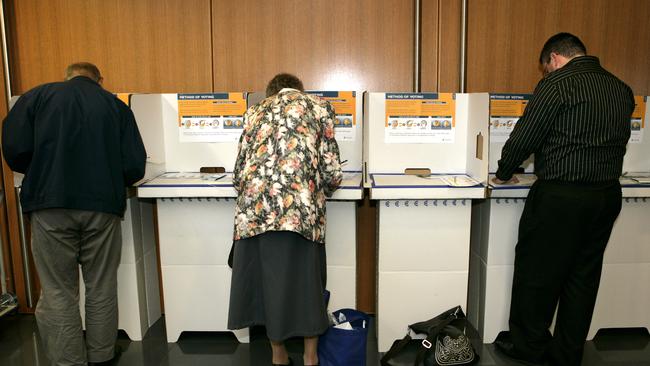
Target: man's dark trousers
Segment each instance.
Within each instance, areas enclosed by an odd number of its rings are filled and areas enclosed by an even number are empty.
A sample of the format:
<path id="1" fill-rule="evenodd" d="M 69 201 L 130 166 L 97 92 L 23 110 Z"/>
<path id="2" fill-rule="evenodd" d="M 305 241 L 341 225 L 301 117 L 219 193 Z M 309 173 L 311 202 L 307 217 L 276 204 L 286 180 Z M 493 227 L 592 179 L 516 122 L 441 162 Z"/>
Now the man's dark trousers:
<path id="1" fill-rule="evenodd" d="M 515 349 L 524 359 L 540 360 L 545 356 L 554 366 L 580 365 L 585 341 L 588 333 L 598 291 L 604 253 L 615 221 L 621 209 L 621 187 L 617 181 L 591 184 L 570 183 L 540 180 L 531 187 L 520 222 L 516 252 L 509 325 Z M 548 331 L 557 307 L 557 317 L 553 335 Z"/>

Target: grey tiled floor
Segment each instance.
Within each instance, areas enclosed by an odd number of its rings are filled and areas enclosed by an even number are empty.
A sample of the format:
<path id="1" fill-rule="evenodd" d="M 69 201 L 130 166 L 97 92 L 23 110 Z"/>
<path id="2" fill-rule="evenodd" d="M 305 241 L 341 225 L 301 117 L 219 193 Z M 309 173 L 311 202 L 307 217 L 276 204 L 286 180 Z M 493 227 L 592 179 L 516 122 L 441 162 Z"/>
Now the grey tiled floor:
<path id="1" fill-rule="evenodd" d="M 220 365 L 227 366 L 270 365 L 270 349 L 262 328 L 252 330 L 250 344 L 239 344 L 232 334 L 207 332 L 209 333 L 185 332 L 177 343 L 167 343 L 163 318 L 150 329 L 142 342 L 132 342 L 121 332 L 117 343 L 125 350 L 117 364 L 121 366 L 153 366 L 162 365 L 185 366 Z M 600 333 L 594 340 L 586 343 L 583 365 L 587 366 L 650 366 L 650 335 L 644 330 L 607 330 Z M 29 315 L 16 315 L 0 318 L 0 366 L 15 366 L 48 365 L 39 337 L 34 317 Z M 482 345 L 476 340 L 481 358 L 479 365 L 519 365 L 502 358 L 496 353 L 492 345 Z M 379 365 L 379 354 L 372 324 L 368 342 L 368 358 L 367 365 Z M 302 365 L 301 359 L 302 345 L 300 340 L 291 340 L 286 345 L 296 365 Z"/>

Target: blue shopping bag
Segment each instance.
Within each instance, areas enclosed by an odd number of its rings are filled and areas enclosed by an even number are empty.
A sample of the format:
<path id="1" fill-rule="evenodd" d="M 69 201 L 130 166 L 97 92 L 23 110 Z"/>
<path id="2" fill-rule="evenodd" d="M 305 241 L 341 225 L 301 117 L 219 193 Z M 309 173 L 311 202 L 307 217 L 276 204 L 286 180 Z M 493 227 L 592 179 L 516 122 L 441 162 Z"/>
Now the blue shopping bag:
<path id="1" fill-rule="evenodd" d="M 345 317 L 345 321 L 349 322 L 353 329 L 339 329 L 332 325 L 328 329 L 319 339 L 318 350 L 319 364 L 323 366 L 366 366 L 366 347 L 369 323 L 370 319 L 368 315 L 360 311 L 352 309 L 342 309 L 332 313 L 336 319 L 340 319 L 341 314 Z"/>

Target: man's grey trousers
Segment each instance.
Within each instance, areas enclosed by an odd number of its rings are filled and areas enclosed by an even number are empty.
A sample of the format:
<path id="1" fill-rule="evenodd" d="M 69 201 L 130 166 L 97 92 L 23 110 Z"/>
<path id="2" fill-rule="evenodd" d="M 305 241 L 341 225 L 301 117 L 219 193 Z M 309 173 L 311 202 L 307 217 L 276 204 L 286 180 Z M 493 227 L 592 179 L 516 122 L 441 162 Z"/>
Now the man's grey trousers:
<path id="1" fill-rule="evenodd" d="M 41 295 L 36 308 L 36 318 L 40 334 L 49 359 L 56 365 L 85 365 L 89 362 L 101 362 L 109 360 L 114 356 L 114 349 L 117 333 L 118 317 L 117 294 L 117 270 L 121 255 L 121 219 L 116 215 L 98 212 L 67 209 L 46 209 L 31 212 L 32 248 L 34 260 L 41 284 Z M 79 266 L 81 266 L 85 288 L 85 319 L 86 333 L 84 338 L 79 306 Z"/>

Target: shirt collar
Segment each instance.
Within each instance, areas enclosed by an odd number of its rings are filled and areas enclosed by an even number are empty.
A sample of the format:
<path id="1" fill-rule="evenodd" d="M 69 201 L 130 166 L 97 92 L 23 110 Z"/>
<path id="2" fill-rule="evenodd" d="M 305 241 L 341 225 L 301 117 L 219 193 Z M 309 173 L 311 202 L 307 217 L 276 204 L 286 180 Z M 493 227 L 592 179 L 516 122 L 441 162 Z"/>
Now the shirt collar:
<path id="1" fill-rule="evenodd" d="M 598 71 L 602 70 L 600 63 L 598 58 L 594 56 L 577 56 L 569 61 L 562 67 L 544 76 L 544 79 L 549 80 L 555 80 L 571 74 L 578 70 L 589 70 Z"/>
<path id="2" fill-rule="evenodd" d="M 292 88 L 284 88 L 279 91 L 279 95 L 280 93 L 291 92 L 300 92 L 299 90 Z"/>
<path id="3" fill-rule="evenodd" d="M 595 56 L 586 55 L 584 56 L 579 56 L 575 57 L 568 62 L 565 66 L 583 64 L 600 65 L 599 59 Z"/>
<path id="4" fill-rule="evenodd" d="M 86 76 L 82 75 L 78 75 L 68 80 L 69 81 L 83 81 L 92 83 L 99 86 L 99 83 Z"/>

